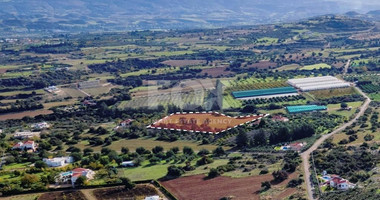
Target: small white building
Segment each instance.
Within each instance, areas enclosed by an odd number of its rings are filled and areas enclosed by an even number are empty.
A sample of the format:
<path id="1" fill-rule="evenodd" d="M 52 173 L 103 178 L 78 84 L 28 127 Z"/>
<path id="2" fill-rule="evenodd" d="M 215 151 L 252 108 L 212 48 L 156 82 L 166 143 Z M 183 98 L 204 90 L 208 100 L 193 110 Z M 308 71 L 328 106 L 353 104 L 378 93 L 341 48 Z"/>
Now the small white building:
<path id="1" fill-rule="evenodd" d="M 37 129 L 39 130 L 43 129 L 48 128 L 51 126 L 46 122 L 39 122 L 41 123 L 36 123 L 31 125 L 32 130 L 33 129 Z"/>
<path id="2" fill-rule="evenodd" d="M 144 198 L 144 200 L 160 200 L 160 197 L 157 195 L 153 195 L 155 196 L 149 196 Z"/>
<path id="3" fill-rule="evenodd" d="M 121 166 L 124 167 L 131 167 L 135 166 L 134 162 L 132 161 L 125 161 L 121 163 Z"/>
<path id="4" fill-rule="evenodd" d="M 123 121 L 120 123 L 121 128 L 122 127 L 126 127 L 130 126 L 130 124 L 135 120 L 131 119 L 128 119 Z"/>
<path id="5" fill-rule="evenodd" d="M 59 167 L 64 166 L 70 163 L 73 163 L 74 162 L 73 157 L 69 156 L 67 157 L 59 157 L 48 159 L 49 158 L 44 158 L 43 161 L 44 162 L 50 167 Z"/>
<path id="6" fill-rule="evenodd" d="M 29 139 L 35 137 L 40 137 L 40 132 L 39 132 L 24 131 L 20 132 L 15 132 L 13 135 L 14 138 L 21 139 Z"/>

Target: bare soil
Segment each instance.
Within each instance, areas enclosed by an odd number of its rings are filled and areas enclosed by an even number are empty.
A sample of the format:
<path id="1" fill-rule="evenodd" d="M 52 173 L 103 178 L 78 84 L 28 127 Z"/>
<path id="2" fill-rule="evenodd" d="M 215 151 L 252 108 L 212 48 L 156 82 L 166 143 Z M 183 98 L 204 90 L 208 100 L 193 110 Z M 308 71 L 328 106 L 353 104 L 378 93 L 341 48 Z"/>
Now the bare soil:
<path id="1" fill-rule="evenodd" d="M 137 185 L 134 189 L 126 191 L 123 186 L 119 187 L 115 187 L 104 189 L 98 189 L 93 191 L 93 193 L 98 200 L 107 200 L 122 199 L 146 196 L 158 195 L 159 193 L 156 188 L 150 185 Z"/>
<path id="2" fill-rule="evenodd" d="M 261 182 L 267 181 L 271 181 L 273 178 L 271 174 L 265 174 L 267 175 L 254 176 L 242 178 L 233 178 L 222 176 L 211 179 L 206 179 L 205 175 L 198 175 L 178 178 L 176 179 L 161 182 L 161 184 L 173 194 L 176 198 L 183 200 L 191 200 L 195 199 L 200 200 L 218 200 L 223 197 L 232 196 L 236 199 L 243 200 L 248 200 L 260 199 L 259 192 L 261 188 Z"/>
<path id="3" fill-rule="evenodd" d="M 22 119 L 22 118 L 27 116 L 30 117 L 34 117 L 38 115 L 46 115 L 51 114 L 54 112 L 50 110 L 41 109 L 43 110 L 26 111 L 17 113 L 12 113 L 8 114 L 0 115 L 0 121 L 4 121 L 10 119 Z"/>
<path id="4" fill-rule="evenodd" d="M 85 196 L 84 195 L 81 191 L 62 191 L 60 192 L 55 192 L 45 193 L 41 195 L 38 199 L 39 200 L 64 200 L 68 199 L 73 200 L 86 200 Z"/>
<path id="5" fill-rule="evenodd" d="M 169 60 L 162 62 L 164 64 L 177 67 L 190 66 L 196 65 L 200 65 L 206 63 L 206 61 L 204 60 Z"/>

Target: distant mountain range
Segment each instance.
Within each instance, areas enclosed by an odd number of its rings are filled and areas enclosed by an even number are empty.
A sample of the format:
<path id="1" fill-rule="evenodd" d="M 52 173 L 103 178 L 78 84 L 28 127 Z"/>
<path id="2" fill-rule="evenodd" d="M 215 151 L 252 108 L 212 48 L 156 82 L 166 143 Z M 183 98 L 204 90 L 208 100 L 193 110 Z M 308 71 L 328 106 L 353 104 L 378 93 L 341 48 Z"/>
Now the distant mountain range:
<path id="1" fill-rule="evenodd" d="M 283 22 L 298 20 L 318 15 L 344 13 L 355 8 L 360 12 L 376 9 L 380 4 L 375 1 L 369 0 L 369 4 L 360 4 L 360 8 L 352 7 L 357 0 L 348 1 L 343 0 L 227 0 L 114 0 L 0 0 L 0 35 L 34 33 L 49 33 L 95 31 L 117 31 L 151 29 L 207 28 L 240 25 L 250 25 Z M 360 14 L 353 11 L 346 14 L 369 19 L 378 19 L 380 10 Z"/>

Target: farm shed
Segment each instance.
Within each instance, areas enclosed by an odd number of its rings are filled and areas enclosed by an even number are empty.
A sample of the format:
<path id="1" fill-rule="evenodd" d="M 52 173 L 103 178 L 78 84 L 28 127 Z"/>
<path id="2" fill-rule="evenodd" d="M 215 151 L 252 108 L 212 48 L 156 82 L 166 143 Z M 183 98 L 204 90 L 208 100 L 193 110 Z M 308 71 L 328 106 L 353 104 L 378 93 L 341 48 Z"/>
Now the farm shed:
<path id="1" fill-rule="evenodd" d="M 310 112 L 314 111 L 327 110 L 327 107 L 326 106 L 310 105 L 303 105 L 301 106 L 287 106 L 286 108 L 289 113 L 295 113 Z"/>
<path id="2" fill-rule="evenodd" d="M 258 90 L 254 90 L 240 91 L 232 92 L 232 95 L 236 98 L 240 99 L 257 98 L 271 98 L 271 97 L 280 95 L 281 96 L 298 95 L 297 91 L 295 88 L 291 87 L 281 87 L 277 88 L 263 89 Z"/>
<path id="3" fill-rule="evenodd" d="M 303 78 L 297 79 L 289 79 L 288 82 L 291 85 L 299 89 L 304 92 L 316 90 L 330 89 L 339 88 L 349 87 L 351 85 L 350 84 L 335 77 L 329 76 L 324 76 L 320 77 Z"/>

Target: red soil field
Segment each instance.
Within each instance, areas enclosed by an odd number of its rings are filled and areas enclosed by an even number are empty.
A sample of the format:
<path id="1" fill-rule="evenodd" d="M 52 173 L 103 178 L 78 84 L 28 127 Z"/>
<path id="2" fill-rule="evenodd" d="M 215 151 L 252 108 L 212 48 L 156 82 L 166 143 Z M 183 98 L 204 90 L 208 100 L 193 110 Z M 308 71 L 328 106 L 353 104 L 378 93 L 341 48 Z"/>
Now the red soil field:
<path id="1" fill-rule="evenodd" d="M 6 73 L 7 69 L 0 69 L 0 74 Z"/>
<path id="2" fill-rule="evenodd" d="M 229 71 L 225 71 L 227 67 L 228 66 L 219 66 L 221 67 L 217 67 L 202 69 L 202 75 L 206 74 L 206 73 L 210 76 L 214 77 L 218 77 L 227 75 L 234 74 L 234 72 Z"/>
<path id="3" fill-rule="evenodd" d="M 32 117 L 34 117 L 38 115 L 44 115 L 51 114 L 54 112 L 50 110 L 36 110 L 34 111 L 28 111 L 16 113 L 12 113 L 8 114 L 0 115 L 0 121 L 4 121 L 10 119 L 22 119 L 22 118 L 27 116 Z"/>
<path id="4" fill-rule="evenodd" d="M 173 114 L 162 119 L 156 122 L 150 126 L 151 128 L 174 129 L 179 129 L 187 131 L 192 131 L 209 132 L 217 134 L 217 133 L 242 124 L 251 122 L 263 117 L 263 115 L 259 116 L 242 116 L 236 118 L 217 113 L 182 113 L 184 114 L 176 113 L 178 114 Z"/>
<path id="5" fill-rule="evenodd" d="M 271 67 L 271 68 L 275 68 L 277 65 L 276 63 L 268 61 L 261 61 L 258 63 L 254 63 L 250 65 L 249 65 L 246 67 L 252 68 L 263 69 L 267 69 Z"/>
<path id="6" fill-rule="evenodd" d="M 206 177 L 203 175 L 198 175 L 178 178 L 176 179 L 161 182 L 161 184 L 173 194 L 176 198 L 183 200 L 191 200 L 195 199 L 200 200 L 218 200 L 223 197 L 228 196 L 234 196 L 234 199 L 244 200 L 259 199 L 259 195 L 258 192 L 261 188 L 261 182 L 267 181 L 271 181 L 274 177 L 270 174 L 265 174 L 267 175 L 254 176 L 243 178 L 233 178 L 222 176 L 217 177 L 212 179 L 203 179 Z"/>
<path id="7" fill-rule="evenodd" d="M 206 63 L 206 61 L 204 60 L 168 60 L 161 63 L 172 66 L 179 67 L 195 65 L 200 65 Z"/>

